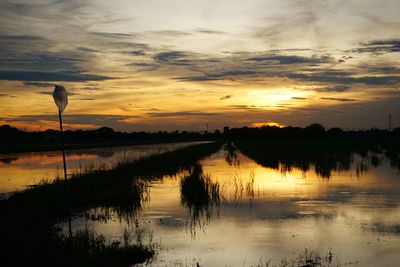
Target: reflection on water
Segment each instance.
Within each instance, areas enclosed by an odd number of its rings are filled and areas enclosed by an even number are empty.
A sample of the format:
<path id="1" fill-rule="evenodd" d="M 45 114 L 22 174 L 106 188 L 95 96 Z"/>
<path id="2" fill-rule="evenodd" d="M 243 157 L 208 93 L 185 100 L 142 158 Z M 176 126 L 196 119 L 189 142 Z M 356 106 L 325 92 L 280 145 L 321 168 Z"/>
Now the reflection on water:
<path id="1" fill-rule="evenodd" d="M 190 231 L 194 237 L 195 235 L 197 227 L 202 228 L 210 220 L 211 220 L 214 214 L 214 208 L 218 208 L 216 212 L 218 214 L 220 202 L 220 186 L 218 182 L 212 182 L 210 175 L 204 174 L 201 165 L 195 165 L 189 173 L 184 175 L 181 179 L 180 184 L 181 204 L 189 210 Z"/>
<path id="2" fill-rule="evenodd" d="M 0 155 L 0 195 L 6 193 L 21 190 L 30 185 L 38 184 L 42 180 L 50 181 L 62 174 L 62 159 L 59 151 L 47 151 L 45 152 L 17 153 Z M 68 173 L 70 174 L 100 167 L 108 169 L 120 161 L 129 160 L 145 157 L 155 154 L 177 149 L 195 143 L 179 143 L 161 144 L 112 147 L 95 148 L 91 149 L 70 150 L 66 152 L 68 169 Z"/>
<path id="3" fill-rule="evenodd" d="M 232 144 L 201 162 L 189 171 L 151 181 L 138 180 L 133 186 L 132 202 L 121 208 L 104 210 L 96 209 L 89 211 L 90 216 L 74 220 L 74 228 L 90 226 L 110 239 L 122 239 L 124 230 L 132 225 L 143 230 L 160 246 L 158 256 L 150 265 L 159 266 L 190 265 L 198 262 L 203 266 L 254 266 L 270 259 L 272 264 L 279 263 L 282 258 L 290 258 L 306 249 L 327 253 L 333 262 L 358 266 L 397 266 L 400 259 L 398 248 L 400 244 L 400 176 L 395 168 L 398 161 L 383 154 L 372 153 L 347 155 L 339 159 L 337 155 L 328 155 L 331 160 L 310 161 L 271 161 L 261 165 L 240 153 Z M 324 165 L 321 161 L 330 162 Z"/>

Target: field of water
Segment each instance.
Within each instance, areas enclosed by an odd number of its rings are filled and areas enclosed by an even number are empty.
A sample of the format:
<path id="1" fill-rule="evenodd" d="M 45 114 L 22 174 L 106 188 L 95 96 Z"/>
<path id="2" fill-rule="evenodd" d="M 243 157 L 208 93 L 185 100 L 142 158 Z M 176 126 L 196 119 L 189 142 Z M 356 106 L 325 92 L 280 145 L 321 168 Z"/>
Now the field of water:
<path id="1" fill-rule="evenodd" d="M 139 195 L 132 209 L 126 211 L 110 208 L 94 208 L 76 215 L 72 223 L 73 230 L 89 228 L 113 241 L 123 241 L 127 232 L 134 233 L 139 242 L 153 244 L 156 248 L 156 255 L 147 265 L 160 266 L 282 266 L 282 259 L 292 260 L 311 252 L 319 254 L 325 266 L 398 266 L 400 241 L 400 172 L 391 159 L 381 153 L 353 153 L 341 158 L 336 155 L 329 163 L 300 158 L 302 162 L 274 160 L 261 165 L 232 146 L 225 145 L 218 152 L 202 160 L 190 169 L 153 179 L 146 177 L 136 180 L 134 185 Z"/>
<path id="2" fill-rule="evenodd" d="M 77 218 L 72 225 L 77 229 L 89 227 L 111 240 L 121 240 L 125 231 L 139 233 L 144 242 L 152 242 L 157 245 L 157 256 L 148 264 L 156 266 L 189 266 L 199 264 L 203 266 L 254 266 L 269 263 L 279 265 L 283 259 L 295 259 L 307 252 L 318 253 L 327 265 L 336 266 L 396 266 L 400 259 L 398 251 L 400 244 L 400 170 L 392 168 L 388 159 L 381 155 L 371 153 L 363 156 L 356 154 L 341 162 L 342 168 L 321 170 L 321 166 L 311 165 L 307 171 L 281 164 L 275 168 L 264 167 L 237 151 L 231 152 L 223 148 L 219 152 L 203 160 L 190 171 L 185 171 L 150 182 L 144 179 L 137 182 L 141 184 L 141 203 L 133 212 L 121 214 L 114 210 L 94 209 Z"/>
<path id="3" fill-rule="evenodd" d="M 35 185 L 44 181 L 50 182 L 59 177 L 63 178 L 63 170 L 61 151 L 44 151 L 42 152 L 12 153 L 0 154 L 0 199 L 6 197 L 13 192 L 25 189 L 29 186 Z M 143 158 L 195 144 L 201 142 L 191 142 L 189 143 L 177 143 L 157 144 L 109 147 L 69 150 L 66 151 L 68 175 L 94 169 L 103 168 L 107 169 L 111 168 L 116 164 L 122 161 L 133 160 Z"/>

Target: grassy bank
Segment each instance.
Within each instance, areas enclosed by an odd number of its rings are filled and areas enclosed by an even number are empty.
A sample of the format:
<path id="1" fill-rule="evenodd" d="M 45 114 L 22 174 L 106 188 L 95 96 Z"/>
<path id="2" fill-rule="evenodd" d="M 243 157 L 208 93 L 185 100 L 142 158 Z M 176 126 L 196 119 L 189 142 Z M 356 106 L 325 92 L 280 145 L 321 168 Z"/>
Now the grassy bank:
<path id="1" fill-rule="evenodd" d="M 152 156 L 148 158 L 131 162 L 121 162 L 110 170 L 96 170 L 86 173 L 73 176 L 69 181 L 59 180 L 47 184 L 43 184 L 16 194 L 7 200 L 0 201 L 0 211 L 2 215 L 0 222 L 0 234 L 1 250 L 6 256 L 3 260 L 6 266 L 31 266 L 46 263 L 59 266 L 57 259 L 71 260 L 77 252 L 78 245 L 69 246 L 72 250 L 63 249 L 64 244 L 71 244 L 71 240 L 60 238 L 60 234 L 54 225 L 68 217 L 65 207 L 67 202 L 74 212 L 81 212 L 95 207 L 112 208 L 122 214 L 129 214 L 140 208 L 143 190 L 143 186 L 139 181 L 159 179 L 165 175 L 171 175 L 183 170 L 189 170 L 199 160 L 215 152 L 220 148 L 221 144 L 217 143 L 206 143 L 183 148 L 174 151 Z M 105 254 L 109 258 L 120 259 L 128 257 L 129 260 L 122 262 L 118 265 L 116 260 L 115 266 L 128 266 L 127 261 L 131 263 L 144 260 L 152 255 L 151 248 L 133 245 L 127 246 L 108 244 L 104 242 L 97 242 L 103 237 L 92 235 L 85 235 L 93 241 L 87 241 L 88 246 L 95 244 L 96 250 L 86 249 L 90 255 L 86 255 L 87 262 L 82 266 L 100 266 L 105 260 L 100 261 Z M 81 244 L 82 235 L 77 239 Z M 80 265 L 79 260 L 73 266 Z M 68 193 L 66 198 L 66 189 Z"/>

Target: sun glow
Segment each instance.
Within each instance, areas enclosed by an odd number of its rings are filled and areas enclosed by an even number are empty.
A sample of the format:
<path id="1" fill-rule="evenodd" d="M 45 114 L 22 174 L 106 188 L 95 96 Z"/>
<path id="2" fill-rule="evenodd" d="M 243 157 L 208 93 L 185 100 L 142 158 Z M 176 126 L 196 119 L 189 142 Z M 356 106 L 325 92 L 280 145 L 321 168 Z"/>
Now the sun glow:
<path id="1" fill-rule="evenodd" d="M 268 127 L 266 126 L 273 127 L 277 127 L 281 128 L 285 127 L 285 125 L 278 122 L 269 121 L 267 122 L 255 122 L 250 125 L 253 127 Z"/>

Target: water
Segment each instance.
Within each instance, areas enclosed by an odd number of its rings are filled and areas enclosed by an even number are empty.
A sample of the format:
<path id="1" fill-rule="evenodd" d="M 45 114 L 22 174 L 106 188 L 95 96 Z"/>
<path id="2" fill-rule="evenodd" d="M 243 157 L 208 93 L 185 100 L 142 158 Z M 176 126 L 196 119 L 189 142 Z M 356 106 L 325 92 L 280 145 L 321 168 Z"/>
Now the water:
<path id="1" fill-rule="evenodd" d="M 57 177 L 63 177 L 62 155 L 60 151 L 46 151 L 44 152 L 16 153 L 0 154 L 0 198 L 4 198 L 13 192 L 25 189 L 28 186 L 35 185 L 43 181 L 51 181 Z M 133 160 L 138 158 L 145 157 L 155 154 L 173 150 L 196 143 L 197 142 L 181 143 L 157 144 L 128 146 L 108 147 L 88 149 L 67 150 L 66 153 L 68 172 L 70 174 L 92 168 L 96 168 L 100 167 L 109 168 L 114 164 L 122 160 Z"/>
<path id="2" fill-rule="evenodd" d="M 350 157 L 345 157 L 332 170 L 332 165 L 323 166 L 308 162 L 300 169 L 289 164 L 276 165 L 272 160 L 262 166 L 239 152 L 223 149 L 203 160 L 191 170 L 182 171 L 172 176 L 163 176 L 150 182 L 143 177 L 136 182 L 145 185 L 141 193 L 139 206 L 128 212 L 97 208 L 78 215 L 73 222 L 73 230 L 90 227 L 111 241 L 121 241 L 126 231 L 141 242 L 155 244 L 157 256 L 147 265 L 154 266 L 194 266 L 198 263 L 202 266 L 256 266 L 271 260 L 270 266 L 277 265 L 283 258 L 292 259 L 306 250 L 319 253 L 323 258 L 333 252 L 331 266 L 398 266 L 400 241 L 400 175 L 394 158 L 388 159 L 383 154 L 354 154 Z M 0 159 L 0 191 L 4 194 L 20 190 L 45 178 L 51 181 L 62 168 L 60 152 L 40 152 L 2 155 Z M 124 147 L 115 147 L 68 151 L 67 157 L 70 173 L 89 167 L 103 166 L 109 169 L 115 162 L 129 158 L 137 158 L 189 145 L 185 143 Z"/>
<path id="3" fill-rule="evenodd" d="M 305 250 L 317 252 L 322 256 L 333 253 L 331 266 L 343 265 L 360 266 L 398 266 L 400 241 L 400 178 L 399 171 L 392 168 L 387 159 L 378 154 L 379 164 L 366 164 L 375 161 L 375 155 L 352 156 L 347 168 L 343 168 L 339 171 L 332 171 L 329 177 L 321 176 L 321 171 L 316 172 L 313 165 L 307 172 L 294 167 L 282 166 L 267 169 L 240 153 L 230 154 L 224 149 L 200 162 L 200 166 L 194 167 L 193 171 L 183 171 L 173 176 L 167 176 L 148 183 L 143 193 L 141 207 L 133 214 L 122 216 L 110 209 L 102 219 L 90 219 L 86 216 L 78 217 L 73 223 L 74 229 L 88 227 L 104 235 L 110 240 L 121 240 L 124 231 L 133 232 L 145 242 L 151 242 L 157 246 L 157 257 L 148 265 L 153 266 L 194 266 L 198 263 L 202 266 L 256 266 L 271 259 L 271 264 L 278 264 L 283 258 L 292 259 Z M 87 214 L 96 215 L 104 215 L 105 210 L 93 209 Z"/>

